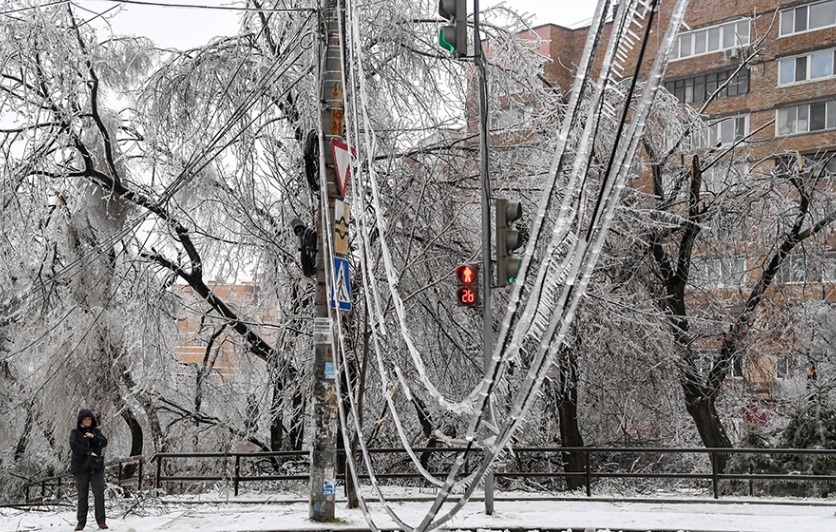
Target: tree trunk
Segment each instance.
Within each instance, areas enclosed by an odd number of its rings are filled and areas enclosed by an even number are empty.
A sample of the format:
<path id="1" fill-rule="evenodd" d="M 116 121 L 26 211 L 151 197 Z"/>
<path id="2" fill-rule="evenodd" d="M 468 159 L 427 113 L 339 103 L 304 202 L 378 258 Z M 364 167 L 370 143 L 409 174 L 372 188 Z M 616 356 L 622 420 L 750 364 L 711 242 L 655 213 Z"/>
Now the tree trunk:
<path id="1" fill-rule="evenodd" d="M 276 375 L 272 375 L 273 382 L 270 415 L 270 447 L 272 451 L 278 451 L 282 450 L 282 442 L 284 435 L 282 404 L 283 394 L 283 383 Z"/>
<path id="2" fill-rule="evenodd" d="M 716 410 L 715 397 L 705 393 L 702 387 L 689 382 L 683 382 L 683 389 L 685 397 L 686 409 L 694 421 L 700 437 L 705 447 L 710 448 L 731 448 L 732 444 Z M 715 465 L 719 473 L 724 472 L 729 454 L 716 454 L 717 461 Z"/>
<path id="3" fill-rule="evenodd" d="M 293 450 L 301 450 L 304 444 L 305 426 L 305 417 L 306 401 L 302 391 L 298 389 L 294 393 L 292 401 L 291 423 L 289 430 L 289 439 Z"/>
<path id="4" fill-rule="evenodd" d="M 15 447 L 14 460 L 16 463 L 20 461 L 26 453 L 29 437 L 34 420 L 34 416 L 33 411 L 34 407 L 30 401 L 27 405 L 26 410 L 26 418 L 24 423 L 22 432 Z"/>
<path id="5" fill-rule="evenodd" d="M 129 456 L 141 456 L 143 451 L 143 431 L 141 426 L 136 417 L 130 408 L 124 407 L 121 413 L 122 418 L 127 424 L 131 434 L 131 446 Z M 137 469 L 137 464 L 129 464 L 124 471 L 124 478 L 129 478 L 133 477 Z"/>
<path id="6" fill-rule="evenodd" d="M 584 447 L 584 441 L 579 427 L 578 416 L 578 362 L 573 349 L 563 346 L 561 352 L 559 366 L 560 370 L 556 396 L 561 443 L 562 447 Z M 585 457 L 583 452 L 571 451 L 562 453 L 563 468 L 565 473 L 574 473 L 585 472 Z M 565 479 L 567 488 L 573 491 L 585 486 L 585 478 L 572 476 Z"/>

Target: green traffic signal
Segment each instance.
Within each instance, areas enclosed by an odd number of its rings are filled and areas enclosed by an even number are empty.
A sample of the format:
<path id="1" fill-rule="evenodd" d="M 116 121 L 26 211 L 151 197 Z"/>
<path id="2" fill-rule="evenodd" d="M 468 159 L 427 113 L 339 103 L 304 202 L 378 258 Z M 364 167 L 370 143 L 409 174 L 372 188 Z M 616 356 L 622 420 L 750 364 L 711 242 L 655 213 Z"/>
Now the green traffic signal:
<path id="1" fill-rule="evenodd" d="M 439 31 L 439 45 L 450 52 L 454 54 L 456 50 L 455 43 L 455 28 L 451 26 L 442 26 Z"/>
<path id="2" fill-rule="evenodd" d="M 466 21 L 467 15 L 466 0 L 439 0 L 438 12 L 441 17 L 449 21 L 450 25 L 441 26 L 439 33 L 439 45 L 446 50 L 452 53 L 457 57 L 461 57 L 467 54 L 467 25 Z"/>

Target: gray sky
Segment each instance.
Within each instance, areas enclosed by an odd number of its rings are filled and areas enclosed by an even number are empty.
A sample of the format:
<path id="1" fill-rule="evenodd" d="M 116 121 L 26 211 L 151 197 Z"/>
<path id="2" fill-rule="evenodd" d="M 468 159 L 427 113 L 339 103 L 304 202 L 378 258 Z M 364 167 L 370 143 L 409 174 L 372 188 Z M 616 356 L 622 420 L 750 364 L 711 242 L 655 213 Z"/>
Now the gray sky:
<path id="1" fill-rule="evenodd" d="M 160 47 L 187 48 L 203 44 L 213 37 L 234 34 L 237 29 L 237 12 L 204 9 L 148 6 L 123 4 L 119 15 L 112 20 L 114 34 L 143 35 L 149 37 Z M 595 6 L 595 0 L 506 0 L 504 4 L 521 12 L 534 15 L 534 24 L 555 23 L 567 26 L 573 26 L 591 17 Z M 199 5 L 228 5 L 233 2 L 226 0 L 147 0 L 156 3 L 169 3 Z M 79 0 L 79 4 L 99 12 L 118 5 L 113 0 Z M 501 3 L 501 0 L 480 0 L 481 9 Z M 470 0 L 467 5 L 473 6 Z"/>

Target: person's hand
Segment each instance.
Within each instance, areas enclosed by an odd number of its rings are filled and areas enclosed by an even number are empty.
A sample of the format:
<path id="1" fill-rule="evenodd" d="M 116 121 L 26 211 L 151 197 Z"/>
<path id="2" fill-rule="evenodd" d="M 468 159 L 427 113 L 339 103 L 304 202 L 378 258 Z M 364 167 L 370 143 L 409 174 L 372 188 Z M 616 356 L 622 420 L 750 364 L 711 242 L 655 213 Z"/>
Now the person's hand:
<path id="1" fill-rule="evenodd" d="M 95 434 L 88 432 L 84 434 L 85 439 L 86 438 L 93 438 Z"/>
<path id="2" fill-rule="evenodd" d="M 95 457 L 98 456 L 95 452 L 91 452 L 90 455 Z"/>

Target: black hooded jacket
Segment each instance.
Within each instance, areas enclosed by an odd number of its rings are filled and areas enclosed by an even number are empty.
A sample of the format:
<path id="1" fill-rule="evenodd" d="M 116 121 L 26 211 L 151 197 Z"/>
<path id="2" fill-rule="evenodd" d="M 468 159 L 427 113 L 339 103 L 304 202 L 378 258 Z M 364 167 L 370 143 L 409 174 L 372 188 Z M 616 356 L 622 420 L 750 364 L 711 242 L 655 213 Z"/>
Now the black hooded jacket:
<path id="1" fill-rule="evenodd" d="M 92 411 L 88 409 L 81 409 L 78 414 L 77 419 L 77 426 L 71 431 L 69 440 L 72 453 L 71 457 L 70 472 L 74 474 L 87 472 L 88 470 L 84 464 L 86 456 L 89 452 L 93 452 L 100 456 L 103 456 L 103 448 L 107 446 L 107 438 L 103 435 L 98 427 L 98 423 L 96 418 Z M 85 429 L 81 425 L 81 421 L 86 417 L 90 417 L 92 421 L 91 427 Z M 93 438 L 87 438 L 83 435 L 88 432 L 93 433 Z"/>

